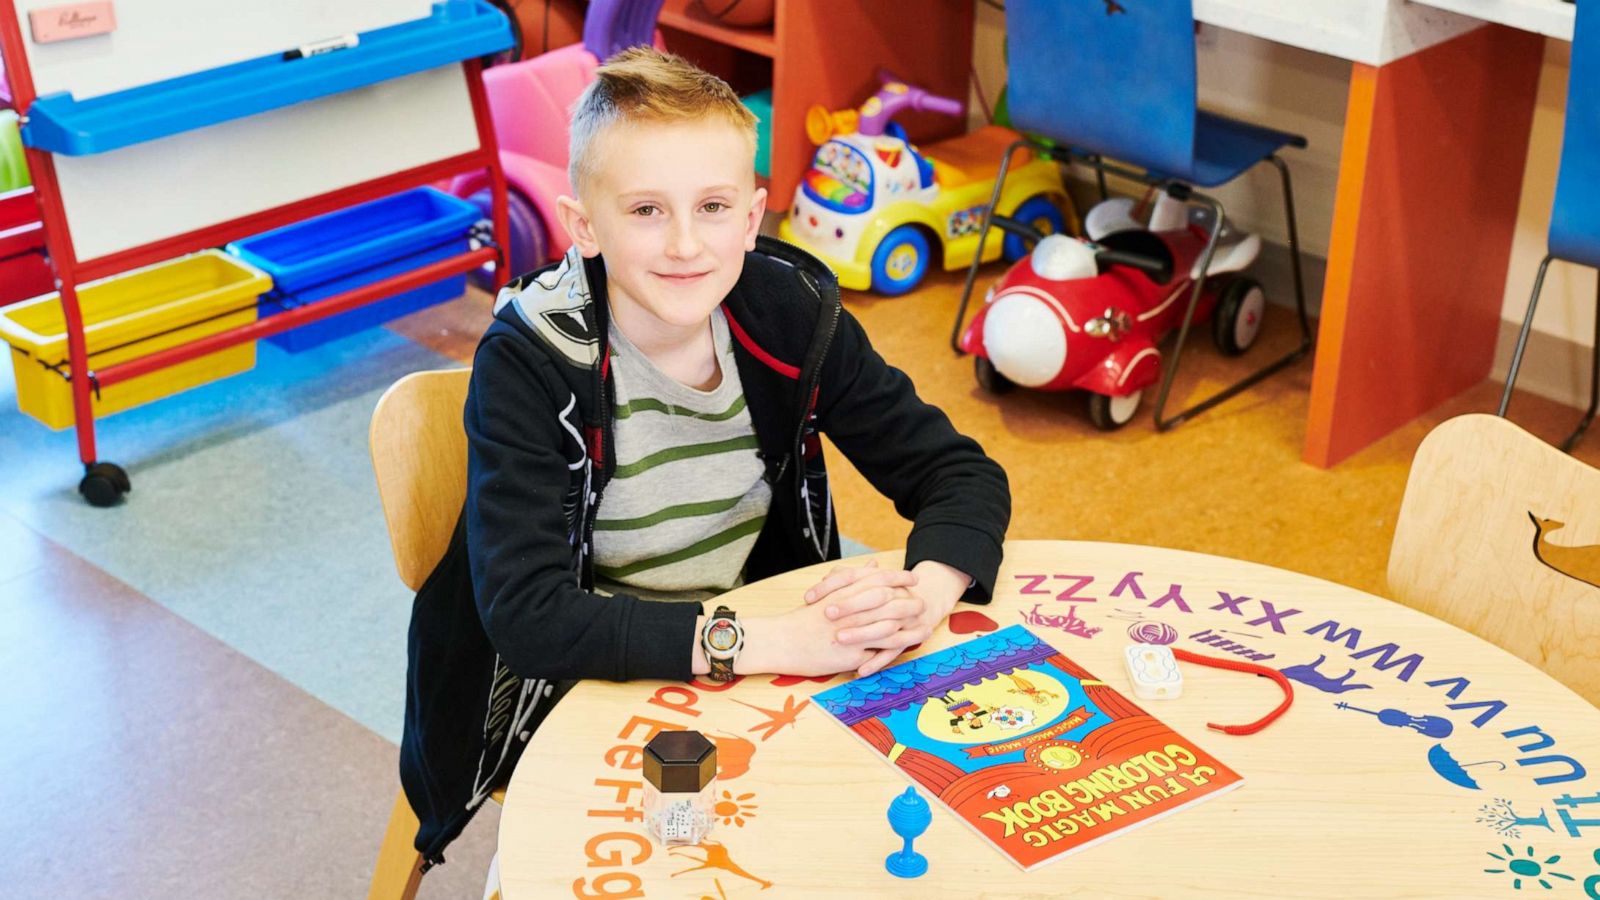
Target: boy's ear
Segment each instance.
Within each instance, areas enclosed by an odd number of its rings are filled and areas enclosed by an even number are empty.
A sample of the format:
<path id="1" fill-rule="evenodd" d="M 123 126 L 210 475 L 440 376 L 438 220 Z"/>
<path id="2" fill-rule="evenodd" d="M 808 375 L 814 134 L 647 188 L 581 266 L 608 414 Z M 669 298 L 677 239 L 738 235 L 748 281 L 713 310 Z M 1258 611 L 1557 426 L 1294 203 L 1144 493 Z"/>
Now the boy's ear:
<path id="1" fill-rule="evenodd" d="M 592 222 L 581 202 L 573 197 L 562 195 L 557 200 L 557 213 L 562 225 L 583 257 L 592 258 L 600 255 L 600 248 L 596 238 Z"/>
<path id="2" fill-rule="evenodd" d="M 767 194 L 766 188 L 757 188 L 752 197 L 752 202 L 747 225 L 745 247 L 747 251 L 753 251 L 763 221 L 766 208 Z"/>

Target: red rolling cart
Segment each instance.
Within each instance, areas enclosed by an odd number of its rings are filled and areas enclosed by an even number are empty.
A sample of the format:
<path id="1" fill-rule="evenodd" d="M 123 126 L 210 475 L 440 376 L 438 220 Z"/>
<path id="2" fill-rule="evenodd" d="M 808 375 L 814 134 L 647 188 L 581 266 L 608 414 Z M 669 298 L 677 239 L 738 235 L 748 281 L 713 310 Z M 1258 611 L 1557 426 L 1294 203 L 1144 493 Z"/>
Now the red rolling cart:
<path id="1" fill-rule="evenodd" d="M 502 250 L 507 232 L 506 186 L 481 78 L 481 56 L 510 45 L 510 33 L 503 16 L 481 0 L 449 0 L 434 5 L 432 17 L 364 32 L 345 49 L 315 54 L 274 53 L 79 100 L 62 92 L 36 93 L 35 62 L 48 52 L 19 19 L 22 0 L 0 0 L 0 46 L 13 104 L 23 117 L 23 135 L 66 325 L 68 365 L 55 371 L 70 384 L 79 455 L 85 471 L 79 491 L 94 506 L 112 506 L 131 488 L 125 469 L 101 457 L 95 439 L 94 402 L 101 390 L 232 347 L 332 316 L 494 262 L 496 289 L 508 278 Z M 296 308 L 97 369 L 90 368 L 79 286 L 305 219 L 467 173 L 487 170 L 493 191 L 491 240 L 471 249 Z M 327 126 L 350 104 L 361 103 L 384 82 L 408 77 L 446 80 L 449 90 L 461 91 L 448 67 L 460 67 L 477 146 L 382 174 L 364 173 L 347 183 L 281 203 L 268 202 L 198 225 L 188 221 L 171 234 L 142 234 L 131 246 L 114 246 L 101 237 L 81 238 L 83 232 L 109 232 L 98 220 L 85 227 L 84 208 L 105 180 L 83 187 L 107 168 L 114 153 L 154 171 L 167 163 L 155 158 L 153 142 L 179 136 L 191 150 L 250 117 L 275 116 L 292 126 L 298 116 Z M 339 177 L 312 171 L 318 160 L 306 159 L 306 182 Z M 329 102 L 348 104 L 334 109 L 316 107 Z M 337 153 L 325 168 L 337 169 Z M 133 195 L 128 204 L 148 203 Z"/>

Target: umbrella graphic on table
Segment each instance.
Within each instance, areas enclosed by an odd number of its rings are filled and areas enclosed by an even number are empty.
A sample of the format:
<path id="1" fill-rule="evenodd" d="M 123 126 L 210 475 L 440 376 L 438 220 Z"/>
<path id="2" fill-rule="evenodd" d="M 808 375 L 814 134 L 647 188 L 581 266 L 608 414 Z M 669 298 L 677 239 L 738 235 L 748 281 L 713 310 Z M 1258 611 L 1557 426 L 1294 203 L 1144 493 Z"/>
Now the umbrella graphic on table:
<path id="1" fill-rule="evenodd" d="M 1429 763 L 1436 773 L 1452 783 L 1470 789 L 1480 789 L 1479 783 L 1465 770 L 1470 766 L 1492 764 L 1499 765 L 1501 772 L 1506 768 L 1505 763 L 1497 760 L 1487 760 L 1464 764 L 1460 763 L 1440 744 L 1435 744 L 1427 753 Z"/>

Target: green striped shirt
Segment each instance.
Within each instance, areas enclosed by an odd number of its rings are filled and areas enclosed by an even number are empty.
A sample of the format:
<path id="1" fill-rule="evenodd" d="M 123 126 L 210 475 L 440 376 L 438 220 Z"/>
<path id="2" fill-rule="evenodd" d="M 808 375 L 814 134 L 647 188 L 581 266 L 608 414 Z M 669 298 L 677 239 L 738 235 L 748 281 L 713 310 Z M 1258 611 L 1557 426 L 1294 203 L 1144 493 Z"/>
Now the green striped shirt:
<path id="1" fill-rule="evenodd" d="M 765 520 L 771 498 L 733 353 L 726 319 L 719 308 L 712 316 L 711 326 L 722 379 L 710 392 L 693 389 L 660 372 L 614 325 L 610 329 L 613 381 L 615 389 L 614 440 L 617 468 L 600 502 L 594 533 L 595 572 L 602 584 L 657 597 L 688 597 L 730 589 L 741 582 L 744 564 Z"/>

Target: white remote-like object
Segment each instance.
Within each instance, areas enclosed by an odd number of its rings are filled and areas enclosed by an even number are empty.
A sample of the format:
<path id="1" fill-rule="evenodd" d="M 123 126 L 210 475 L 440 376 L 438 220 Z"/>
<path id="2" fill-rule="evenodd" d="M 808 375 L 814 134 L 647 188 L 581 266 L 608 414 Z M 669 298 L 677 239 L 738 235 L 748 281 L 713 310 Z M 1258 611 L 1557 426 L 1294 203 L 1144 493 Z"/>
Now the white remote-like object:
<path id="1" fill-rule="evenodd" d="M 1183 680 L 1175 658 L 1170 648 L 1162 645 L 1142 644 L 1129 644 L 1124 649 L 1125 662 L 1135 697 L 1150 700 L 1174 699 L 1182 695 Z"/>

